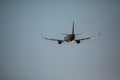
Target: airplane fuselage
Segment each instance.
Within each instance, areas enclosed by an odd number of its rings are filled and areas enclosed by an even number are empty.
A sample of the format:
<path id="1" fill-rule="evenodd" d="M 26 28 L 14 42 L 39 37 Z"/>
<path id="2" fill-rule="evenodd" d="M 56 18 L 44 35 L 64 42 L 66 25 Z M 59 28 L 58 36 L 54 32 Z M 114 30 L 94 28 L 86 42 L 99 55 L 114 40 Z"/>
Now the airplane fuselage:
<path id="1" fill-rule="evenodd" d="M 69 42 L 73 42 L 75 40 L 75 36 L 76 35 L 73 34 L 65 36 L 64 41 Z"/>

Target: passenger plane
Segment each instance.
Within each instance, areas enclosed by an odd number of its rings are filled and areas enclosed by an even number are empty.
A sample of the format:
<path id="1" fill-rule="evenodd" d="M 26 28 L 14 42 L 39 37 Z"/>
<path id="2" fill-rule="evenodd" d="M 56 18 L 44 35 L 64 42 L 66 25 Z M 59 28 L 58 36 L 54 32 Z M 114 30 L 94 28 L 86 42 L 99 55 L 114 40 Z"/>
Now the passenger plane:
<path id="1" fill-rule="evenodd" d="M 78 35 L 82 35 L 84 33 L 76 34 L 74 34 L 74 23 L 73 21 L 72 32 L 71 34 L 63 34 L 67 36 L 64 37 L 64 40 L 57 39 L 49 38 L 44 37 L 44 39 L 48 40 L 57 41 L 59 43 L 57 44 L 62 44 L 64 42 L 71 43 L 69 42 L 74 42 L 79 43 L 84 40 L 93 39 L 91 38 L 96 38 L 97 35 L 94 35 L 89 37 L 78 39 L 76 39 L 76 36 Z"/>

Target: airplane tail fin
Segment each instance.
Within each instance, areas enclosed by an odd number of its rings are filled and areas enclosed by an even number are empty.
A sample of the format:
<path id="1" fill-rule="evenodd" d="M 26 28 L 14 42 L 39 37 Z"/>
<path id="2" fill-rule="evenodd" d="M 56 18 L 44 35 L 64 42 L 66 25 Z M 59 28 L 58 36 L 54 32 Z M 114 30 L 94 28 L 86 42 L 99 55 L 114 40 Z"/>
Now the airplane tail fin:
<path id="1" fill-rule="evenodd" d="M 73 21 L 72 30 L 72 34 L 74 34 L 74 23 Z M 70 34 L 62 33 L 65 35 L 72 35 Z M 79 35 L 78 33 L 77 35 Z"/>
<path id="2" fill-rule="evenodd" d="M 72 33 L 73 35 L 74 33 L 74 23 L 73 21 Z"/>

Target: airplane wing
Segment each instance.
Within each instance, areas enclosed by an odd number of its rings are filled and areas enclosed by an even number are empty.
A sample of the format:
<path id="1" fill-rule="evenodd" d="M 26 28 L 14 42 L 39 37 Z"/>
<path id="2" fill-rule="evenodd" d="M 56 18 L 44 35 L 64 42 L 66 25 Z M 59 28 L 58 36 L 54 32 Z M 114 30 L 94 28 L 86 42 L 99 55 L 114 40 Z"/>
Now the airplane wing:
<path id="1" fill-rule="evenodd" d="M 55 39 L 49 38 L 43 38 L 47 40 L 57 41 L 64 42 L 64 40 Z"/>
<path id="2" fill-rule="evenodd" d="M 88 37 L 87 38 L 77 39 L 74 41 L 78 41 L 85 40 L 94 39 L 98 37 L 99 35 L 100 37 L 100 32 L 99 34 Z"/>
<path id="3" fill-rule="evenodd" d="M 63 40 L 62 40 L 50 38 L 45 37 L 42 35 L 43 38 L 47 40 L 58 41 L 58 43 L 61 43 L 65 41 Z"/>
<path id="4" fill-rule="evenodd" d="M 64 43 L 64 40 L 55 39 L 49 38 L 43 38 L 47 40 L 57 41 L 59 43 L 57 44 L 62 44 L 63 41 Z"/>
<path id="5" fill-rule="evenodd" d="M 75 41 L 81 40 L 79 41 L 83 40 L 87 40 L 92 38 L 91 37 L 86 37 L 88 38 L 77 39 Z"/>

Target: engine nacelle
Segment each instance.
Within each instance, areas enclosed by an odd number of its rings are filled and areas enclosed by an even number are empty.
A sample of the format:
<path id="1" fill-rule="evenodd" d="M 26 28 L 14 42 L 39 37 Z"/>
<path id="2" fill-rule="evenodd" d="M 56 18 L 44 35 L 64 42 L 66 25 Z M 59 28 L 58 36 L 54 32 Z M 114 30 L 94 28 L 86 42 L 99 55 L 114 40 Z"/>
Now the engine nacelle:
<path id="1" fill-rule="evenodd" d="M 62 41 L 58 41 L 58 44 L 62 44 Z"/>
<path id="2" fill-rule="evenodd" d="M 76 44 L 77 42 L 79 45 L 80 41 L 81 40 L 76 40 Z"/>

